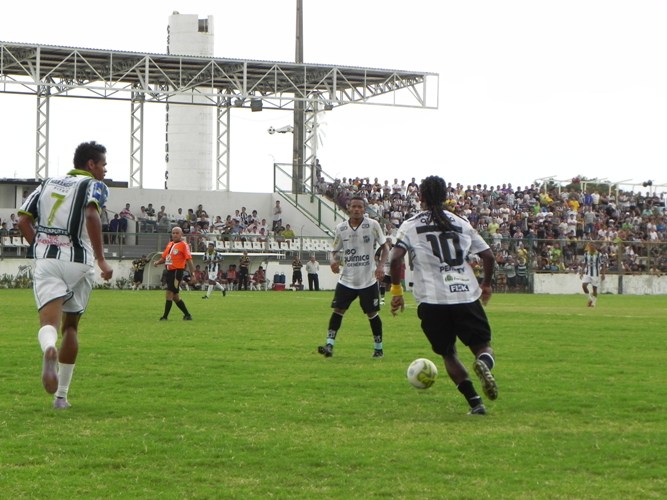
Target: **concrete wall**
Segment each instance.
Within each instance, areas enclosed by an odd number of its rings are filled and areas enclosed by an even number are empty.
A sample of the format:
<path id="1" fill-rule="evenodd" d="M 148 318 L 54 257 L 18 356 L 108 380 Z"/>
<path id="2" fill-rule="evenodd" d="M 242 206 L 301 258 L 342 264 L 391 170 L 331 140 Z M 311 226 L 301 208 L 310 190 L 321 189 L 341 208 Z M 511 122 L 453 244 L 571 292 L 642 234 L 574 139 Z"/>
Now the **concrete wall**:
<path id="1" fill-rule="evenodd" d="M 536 274 L 534 277 L 534 289 L 535 293 L 546 294 L 562 294 L 583 293 L 581 281 L 578 274 Z M 663 295 L 667 294 L 667 276 L 635 275 L 625 275 L 620 282 L 623 295 Z M 615 275 L 608 275 L 599 288 L 598 293 L 603 293 L 619 294 L 619 276 Z"/>

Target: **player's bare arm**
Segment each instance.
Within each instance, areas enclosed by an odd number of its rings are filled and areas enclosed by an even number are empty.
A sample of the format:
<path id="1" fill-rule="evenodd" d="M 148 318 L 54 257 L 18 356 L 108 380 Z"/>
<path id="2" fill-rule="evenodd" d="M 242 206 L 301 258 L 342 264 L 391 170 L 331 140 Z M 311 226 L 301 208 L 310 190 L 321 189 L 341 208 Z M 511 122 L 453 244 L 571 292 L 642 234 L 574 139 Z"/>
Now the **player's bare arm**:
<path id="1" fill-rule="evenodd" d="M 20 231 L 22 235 L 31 246 L 33 242 L 36 234 L 36 232 L 33 219 L 30 215 L 26 214 L 19 214 L 18 225 Z"/>
<path id="2" fill-rule="evenodd" d="M 491 250 L 488 249 L 478 254 L 482 261 L 483 269 L 483 279 L 480 286 L 482 293 L 480 299 L 483 305 L 486 305 L 492 296 L 492 286 L 491 286 L 495 264 L 495 260 Z"/>
<path id="3" fill-rule="evenodd" d="M 332 258 L 330 262 L 330 267 L 332 271 L 334 274 L 338 274 L 340 271 L 340 256 L 339 252 L 335 252 L 332 254 Z"/>
<path id="4" fill-rule="evenodd" d="M 390 256 L 390 272 L 392 285 L 390 291 L 392 295 L 391 304 L 391 312 L 395 317 L 398 311 L 403 312 L 404 310 L 404 300 L 402 287 L 400 283 L 401 270 L 406 251 L 400 247 L 395 246 L 391 249 Z"/>
<path id="5" fill-rule="evenodd" d="M 384 269 L 385 263 L 388 258 L 389 248 L 386 242 L 382 247 L 376 269 L 375 271 L 376 279 L 380 281 L 384 278 Z"/>
<path id="6" fill-rule="evenodd" d="M 106 260 L 104 256 L 101 219 L 100 218 L 97 205 L 92 203 L 86 207 L 85 212 L 86 227 L 93 250 L 94 256 L 101 271 L 101 277 L 105 280 L 110 280 L 113 274 L 113 270 Z"/>

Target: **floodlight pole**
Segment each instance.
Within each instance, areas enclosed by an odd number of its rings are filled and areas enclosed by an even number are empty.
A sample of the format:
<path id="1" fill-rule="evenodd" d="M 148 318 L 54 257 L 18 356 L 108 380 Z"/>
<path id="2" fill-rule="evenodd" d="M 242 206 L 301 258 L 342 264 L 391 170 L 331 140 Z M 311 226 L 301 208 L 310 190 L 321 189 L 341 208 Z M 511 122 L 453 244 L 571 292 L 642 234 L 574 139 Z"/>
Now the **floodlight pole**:
<path id="1" fill-rule="evenodd" d="M 304 135 L 305 107 L 303 99 L 297 99 L 297 91 L 295 91 L 293 134 L 293 157 L 292 190 L 294 194 L 300 193 L 304 191 L 303 185 L 304 175 Z M 303 9 L 302 0 L 296 0 L 296 26 L 295 49 L 295 61 L 298 65 L 303 63 Z"/>

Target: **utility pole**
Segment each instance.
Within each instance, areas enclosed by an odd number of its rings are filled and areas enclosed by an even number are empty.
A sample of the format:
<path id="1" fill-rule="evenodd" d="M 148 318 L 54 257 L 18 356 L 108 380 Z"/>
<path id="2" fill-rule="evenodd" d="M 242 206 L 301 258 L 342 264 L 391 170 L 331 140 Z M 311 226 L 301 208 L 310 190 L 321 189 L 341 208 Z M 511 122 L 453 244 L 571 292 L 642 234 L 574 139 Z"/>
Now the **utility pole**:
<path id="1" fill-rule="evenodd" d="M 303 181 L 304 179 L 304 159 L 305 155 L 304 141 L 305 101 L 297 99 L 297 95 L 295 92 L 293 134 L 293 157 L 292 190 L 294 194 L 301 193 L 304 191 Z M 295 54 L 295 61 L 298 65 L 303 63 L 303 5 L 302 0 L 296 0 L 296 23 Z"/>

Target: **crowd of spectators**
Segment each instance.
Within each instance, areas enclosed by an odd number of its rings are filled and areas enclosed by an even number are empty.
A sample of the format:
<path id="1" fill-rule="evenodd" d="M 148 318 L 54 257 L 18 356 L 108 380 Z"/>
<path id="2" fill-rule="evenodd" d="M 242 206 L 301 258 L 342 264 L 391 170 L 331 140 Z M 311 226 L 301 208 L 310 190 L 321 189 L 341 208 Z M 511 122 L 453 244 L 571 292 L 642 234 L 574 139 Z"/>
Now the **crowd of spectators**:
<path id="1" fill-rule="evenodd" d="M 610 271 L 630 273 L 650 272 L 660 274 L 667 272 L 667 234 L 664 195 L 648 192 L 644 194 L 624 191 L 604 192 L 605 185 L 582 191 L 580 179 L 574 179 L 568 187 L 553 185 L 533 185 L 514 188 L 510 183 L 495 186 L 448 184 L 449 196 L 446 208 L 468 220 L 490 244 L 496 255 L 499 278 L 510 287 L 522 288 L 527 268 L 534 271 L 555 272 L 577 272 L 587 240 L 601 241 L 601 252 L 606 255 Z M 418 182 L 413 177 L 410 182 L 394 180 L 381 182 L 376 178 L 371 183 L 369 178 L 341 178 L 328 183 L 320 176 L 316 189 L 342 208 L 352 196 L 361 196 L 367 199 L 369 216 L 376 218 L 384 224 L 387 234 L 393 234 L 402 221 L 420 211 Z"/>
<path id="2" fill-rule="evenodd" d="M 20 236 L 20 232 L 18 226 L 18 219 L 15 213 L 11 213 L 10 216 L 5 219 L 0 218 L 0 236 Z"/>
<path id="3" fill-rule="evenodd" d="M 588 184 L 584 190 L 580 179 L 573 179 L 572 183 L 565 187 L 554 184 L 514 187 L 510 184 L 493 185 L 479 184 L 473 185 L 449 184 L 448 209 L 468 219 L 489 243 L 496 254 L 499 276 L 505 276 L 508 286 L 520 288 L 525 270 L 551 272 L 575 272 L 580 264 L 586 240 L 601 241 L 601 252 L 607 256 L 609 270 L 630 273 L 649 272 L 660 274 L 667 272 L 667 235 L 664 194 L 612 191 L 606 186 Z M 136 227 L 140 232 L 168 232 L 176 225 L 181 227 L 194 251 L 204 251 L 209 239 L 267 242 L 270 237 L 288 248 L 296 236 L 290 224 L 284 224 L 279 200 L 269 215 L 264 216 L 243 207 L 224 217 L 218 215 L 211 217 L 201 204 L 196 207 L 169 212 L 164 205 L 156 210 L 151 203 L 141 206 L 136 215 L 129 203 L 118 213 L 111 215 L 103 206 L 102 221 L 107 243 L 122 243 L 127 232 Z M 383 224 L 388 235 L 392 235 L 404 220 L 420 211 L 418 182 L 414 177 L 408 182 L 394 178 L 392 182 L 359 177 L 336 179 L 329 183 L 319 175 L 316 190 L 344 209 L 352 196 L 361 196 L 367 200 L 369 216 L 377 219 Z M 16 214 L 1 221 L 0 235 L 18 235 Z"/>
<path id="4" fill-rule="evenodd" d="M 202 205 L 184 210 L 180 207 L 173 213 L 169 212 L 163 204 L 157 212 L 151 203 L 140 207 L 139 214 L 135 216 L 129 203 L 118 213 L 111 217 L 104 206 L 102 212 L 103 231 L 107 234 L 107 243 L 122 243 L 126 233 L 133 227 L 130 221 L 137 221 L 136 229 L 141 233 L 167 233 L 175 226 L 180 226 L 193 251 L 205 251 L 207 242 L 212 239 L 257 242 L 265 243 L 271 237 L 288 248 L 296 236 L 290 224 L 282 224 L 280 202 L 277 200 L 271 223 L 264 217 L 260 217 L 257 210 L 247 211 L 246 206 L 235 210 L 233 215 L 229 214 L 224 219 L 219 215 L 211 217 Z"/>

